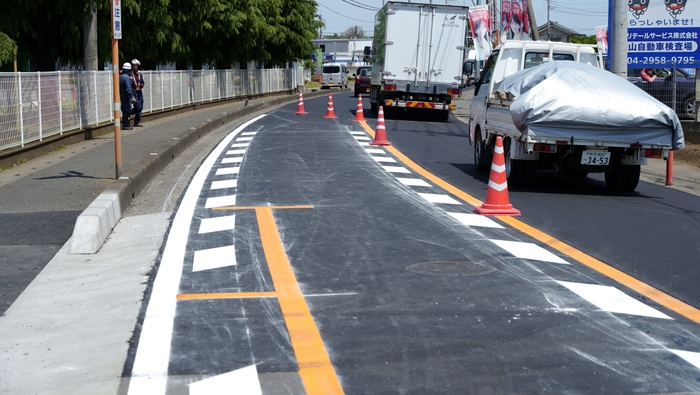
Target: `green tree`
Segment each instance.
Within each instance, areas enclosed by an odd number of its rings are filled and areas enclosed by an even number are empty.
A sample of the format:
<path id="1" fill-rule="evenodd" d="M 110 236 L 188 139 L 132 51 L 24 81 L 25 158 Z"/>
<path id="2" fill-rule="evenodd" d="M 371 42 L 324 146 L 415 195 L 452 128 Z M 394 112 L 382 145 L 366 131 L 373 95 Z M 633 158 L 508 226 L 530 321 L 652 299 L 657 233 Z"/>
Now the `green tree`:
<path id="1" fill-rule="evenodd" d="M 10 62 L 12 62 L 16 53 L 17 49 L 16 45 L 12 39 L 4 33 L 0 32 L 0 65 Z"/>
<path id="2" fill-rule="evenodd" d="M 582 35 L 576 35 L 572 36 L 571 43 L 588 44 L 595 44 L 597 43 L 595 35 L 588 36 Z"/>

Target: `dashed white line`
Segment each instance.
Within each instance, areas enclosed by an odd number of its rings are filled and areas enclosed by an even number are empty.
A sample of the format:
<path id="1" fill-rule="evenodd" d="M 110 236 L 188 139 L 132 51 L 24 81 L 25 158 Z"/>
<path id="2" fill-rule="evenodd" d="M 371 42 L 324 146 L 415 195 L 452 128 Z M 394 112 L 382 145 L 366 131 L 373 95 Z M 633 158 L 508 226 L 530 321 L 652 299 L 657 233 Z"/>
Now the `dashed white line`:
<path id="1" fill-rule="evenodd" d="M 377 156 L 371 156 L 374 160 L 378 162 L 391 163 L 396 163 L 398 162 L 394 159 L 389 157 Z"/>
<path id="2" fill-rule="evenodd" d="M 515 241 L 495 240 L 490 240 L 495 244 L 504 249 L 513 255 L 519 258 L 555 263 L 568 264 L 567 262 L 543 248 L 535 244 Z"/>
<path id="3" fill-rule="evenodd" d="M 700 353 L 680 350 L 669 350 L 674 353 L 696 367 L 696 368 L 700 369 Z"/>
<path id="4" fill-rule="evenodd" d="M 234 143 L 229 146 L 232 148 L 244 148 L 249 146 L 251 144 L 249 143 Z"/>
<path id="5" fill-rule="evenodd" d="M 396 179 L 402 183 L 407 186 L 433 187 L 429 184 L 428 183 L 421 179 L 415 178 L 404 178 L 396 177 Z"/>
<path id="6" fill-rule="evenodd" d="M 239 157 L 226 157 L 222 159 L 220 163 L 225 164 L 236 163 L 240 163 L 243 161 L 243 157 Z"/>
<path id="7" fill-rule="evenodd" d="M 221 207 L 226 206 L 234 206 L 236 201 L 236 195 L 229 195 L 231 196 L 212 197 L 207 199 L 205 204 L 205 208 Z"/>
<path id="8" fill-rule="evenodd" d="M 672 319 L 672 318 L 649 306 L 633 298 L 614 287 L 592 284 L 557 281 L 557 282 L 570 290 L 597 307 L 606 312 L 642 316 L 665 319 Z"/>
<path id="9" fill-rule="evenodd" d="M 416 193 L 420 196 L 429 202 L 434 203 L 450 204 L 461 205 L 461 203 L 453 198 L 447 195 L 442 194 L 422 193 Z"/>
<path id="10" fill-rule="evenodd" d="M 226 152 L 226 155 L 242 155 L 246 153 L 246 149 L 237 149 L 235 150 L 230 150 Z"/>
<path id="11" fill-rule="evenodd" d="M 230 180 L 213 181 L 211 185 L 211 190 L 224 189 L 233 188 L 237 188 L 237 179 L 234 179 Z"/>
<path id="12" fill-rule="evenodd" d="M 384 149 L 372 148 L 365 148 L 365 151 L 370 154 L 386 154 L 386 151 L 382 150 Z"/>
<path id="13" fill-rule="evenodd" d="M 192 271 L 195 272 L 221 268 L 236 265 L 235 248 L 232 244 L 229 246 L 219 247 L 210 249 L 200 250 L 194 252 L 193 266 Z"/>
<path id="14" fill-rule="evenodd" d="M 407 169 L 403 167 L 397 166 L 383 166 L 383 168 L 387 171 L 391 173 L 406 173 L 410 174 L 411 172 Z"/>
<path id="15" fill-rule="evenodd" d="M 235 222 L 235 215 L 230 215 L 226 216 L 209 218 L 202 219 L 200 223 L 199 234 L 212 233 L 210 232 L 226 231 L 233 230 Z"/>
<path id="16" fill-rule="evenodd" d="M 240 170 L 240 167 L 228 167 L 224 168 L 221 168 L 216 171 L 215 175 L 225 175 L 238 174 Z"/>
<path id="17" fill-rule="evenodd" d="M 456 219 L 463 224 L 470 227 L 477 227 L 498 228 L 502 229 L 504 227 L 489 218 L 485 216 L 475 214 L 467 213 L 462 213 L 448 212 L 449 215 Z"/>

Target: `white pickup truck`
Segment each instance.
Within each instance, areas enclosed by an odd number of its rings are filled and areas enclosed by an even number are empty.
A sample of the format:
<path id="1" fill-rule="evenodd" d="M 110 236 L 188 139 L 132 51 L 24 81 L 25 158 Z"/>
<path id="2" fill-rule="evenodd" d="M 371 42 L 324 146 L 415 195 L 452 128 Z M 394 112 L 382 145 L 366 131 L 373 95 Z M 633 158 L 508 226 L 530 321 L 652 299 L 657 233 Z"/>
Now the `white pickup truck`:
<path id="1" fill-rule="evenodd" d="M 672 110 L 625 80 L 600 68 L 593 46 L 580 44 L 525 41 L 508 41 L 495 49 L 485 65 L 480 78 L 477 82 L 470 110 L 470 142 L 474 148 L 474 160 L 478 171 L 490 168 L 496 136 L 503 137 L 509 185 L 518 185 L 532 181 L 538 169 L 554 169 L 569 176 L 584 176 L 591 172 L 604 172 L 606 185 L 610 189 L 632 191 L 637 187 L 640 174 L 640 166 L 646 164 L 649 157 L 657 158 L 666 157 L 668 150 L 684 148 L 682 129 L 677 116 Z"/>

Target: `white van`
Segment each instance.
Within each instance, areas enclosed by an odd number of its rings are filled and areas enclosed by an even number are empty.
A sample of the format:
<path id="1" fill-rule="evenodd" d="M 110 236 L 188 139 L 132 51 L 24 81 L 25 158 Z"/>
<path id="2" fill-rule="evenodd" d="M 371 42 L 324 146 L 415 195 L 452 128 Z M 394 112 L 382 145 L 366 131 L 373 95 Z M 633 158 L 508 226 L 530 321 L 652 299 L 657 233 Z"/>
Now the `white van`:
<path id="1" fill-rule="evenodd" d="M 333 87 L 347 88 L 348 82 L 348 73 L 347 68 L 345 64 L 337 63 L 327 63 L 322 65 L 322 76 L 321 74 L 322 82 L 322 89 L 329 89 Z"/>

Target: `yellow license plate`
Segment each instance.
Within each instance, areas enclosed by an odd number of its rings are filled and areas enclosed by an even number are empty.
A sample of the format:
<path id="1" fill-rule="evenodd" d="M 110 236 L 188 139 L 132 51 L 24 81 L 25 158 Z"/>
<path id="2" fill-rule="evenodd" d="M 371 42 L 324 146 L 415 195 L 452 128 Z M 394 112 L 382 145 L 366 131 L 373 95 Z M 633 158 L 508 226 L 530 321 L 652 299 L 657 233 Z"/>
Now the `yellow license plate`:
<path id="1" fill-rule="evenodd" d="M 334 83 L 329 83 L 329 86 L 334 86 Z"/>

